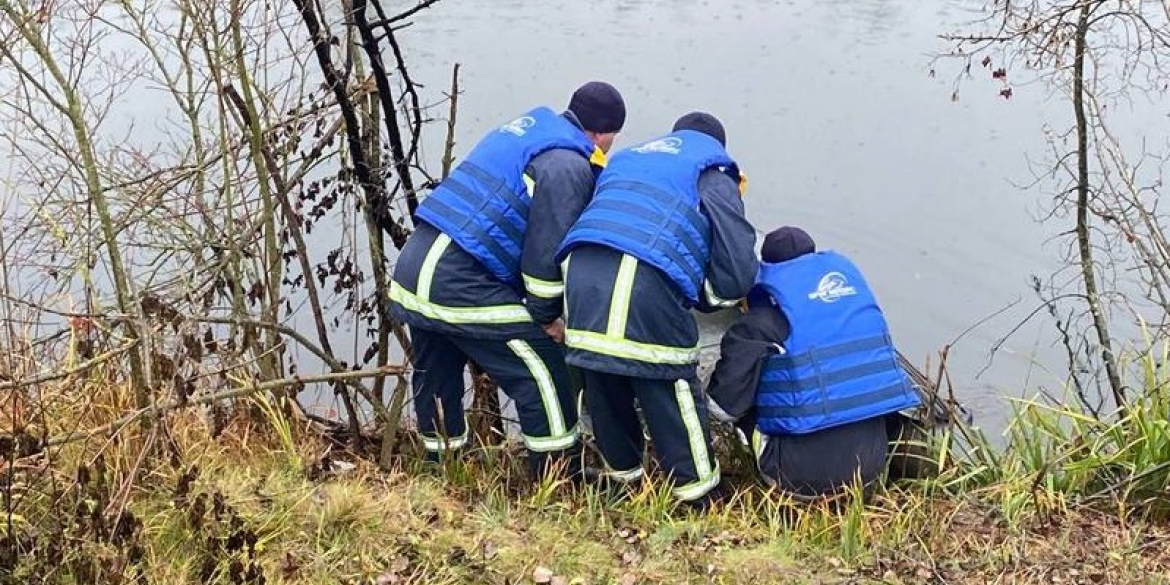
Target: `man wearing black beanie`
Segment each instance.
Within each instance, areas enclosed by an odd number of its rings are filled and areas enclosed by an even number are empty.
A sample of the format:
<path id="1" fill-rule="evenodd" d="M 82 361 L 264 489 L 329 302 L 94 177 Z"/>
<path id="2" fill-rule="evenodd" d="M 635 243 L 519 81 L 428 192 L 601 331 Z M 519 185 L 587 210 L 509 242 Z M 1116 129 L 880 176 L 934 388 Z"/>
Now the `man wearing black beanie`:
<path id="1" fill-rule="evenodd" d="M 672 482 L 676 499 L 701 508 L 710 503 L 712 490 L 720 483 L 720 469 L 710 445 L 706 404 L 697 381 L 698 327 L 690 308 L 710 312 L 733 305 L 750 290 L 756 273 L 755 232 L 744 216 L 738 166 L 725 150 L 726 136 L 722 123 L 708 113 L 696 112 L 680 117 L 671 133 L 617 152 L 601 176 L 593 200 L 569 232 L 556 258 L 567 265 L 565 278 L 567 362 L 583 371 L 586 404 L 598 448 L 606 464 L 605 477 L 624 483 L 642 479 L 642 432 L 634 402 L 640 406 L 662 467 Z"/>
<path id="2" fill-rule="evenodd" d="M 887 326 L 873 294 L 856 266 L 841 254 L 830 251 L 817 252 L 813 239 L 799 227 L 784 226 L 766 235 L 761 250 L 762 261 L 757 285 L 749 295 L 749 310 L 723 335 L 721 353 L 707 388 L 715 417 L 734 423 L 751 441 L 763 481 L 798 499 L 812 500 L 839 493 L 858 479 L 866 488 L 878 481 L 887 460 L 887 424 L 897 424 L 897 411 L 916 407 L 920 401 L 907 376 L 900 370 Z"/>
<path id="3" fill-rule="evenodd" d="M 532 471 L 539 475 L 554 467 L 564 469 L 575 479 L 579 471 L 578 414 L 562 347 L 562 278 L 560 265 L 552 258 L 557 246 L 590 199 L 598 173 L 617 132 L 623 127 L 626 111 L 620 92 L 605 82 L 590 82 L 576 89 L 563 113 L 539 106 L 490 131 L 416 209 L 417 226 L 398 257 L 390 288 L 391 315 L 409 326 L 412 345 L 414 409 L 428 459 L 435 461 L 462 448 L 469 440 L 463 405 L 465 368 L 471 359 L 480 365 L 515 402 Z"/>

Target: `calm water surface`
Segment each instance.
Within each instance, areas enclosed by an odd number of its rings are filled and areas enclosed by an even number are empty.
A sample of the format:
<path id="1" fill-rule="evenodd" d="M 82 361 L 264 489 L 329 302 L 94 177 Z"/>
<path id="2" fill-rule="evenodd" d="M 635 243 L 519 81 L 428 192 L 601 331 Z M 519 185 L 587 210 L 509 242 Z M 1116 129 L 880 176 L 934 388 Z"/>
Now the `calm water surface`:
<path id="1" fill-rule="evenodd" d="M 1055 385 L 1060 362 L 1046 322 L 1024 327 L 1005 342 L 989 364 L 989 349 L 1036 306 L 1028 275 L 1050 273 L 1058 264 L 1057 248 L 1043 245 L 1054 229 L 1033 221 L 1046 196 L 1018 188 L 1032 177 L 1025 157 L 1045 155 L 1042 127 L 1047 122 L 1064 124 L 1064 110 L 1041 87 L 1018 88 L 1010 101 L 996 95 L 1000 87 L 981 77 L 964 83 L 959 102 L 950 100 L 958 62 L 930 60 L 946 47 L 936 36 L 976 17 L 972 3 L 959 1 L 851 0 L 837 2 L 672 0 L 579 2 L 551 1 L 450 0 L 439 4 L 403 33 L 416 73 L 431 93 L 449 85 L 451 65 L 462 64 L 457 154 L 465 153 L 486 129 L 539 102 L 561 107 L 574 87 L 589 78 L 615 83 L 627 99 L 628 121 L 617 147 L 667 131 L 676 117 L 695 108 L 710 111 L 725 122 L 730 149 L 751 179 L 745 205 L 749 219 L 763 233 L 782 224 L 802 225 L 825 248 L 841 250 L 859 263 L 879 296 L 901 350 L 920 363 L 980 321 L 1014 303 L 1018 304 L 963 336 L 952 349 L 948 364 L 959 395 L 990 427 L 1026 385 Z M 716 343 L 727 318 L 704 319 L 706 340 Z"/>

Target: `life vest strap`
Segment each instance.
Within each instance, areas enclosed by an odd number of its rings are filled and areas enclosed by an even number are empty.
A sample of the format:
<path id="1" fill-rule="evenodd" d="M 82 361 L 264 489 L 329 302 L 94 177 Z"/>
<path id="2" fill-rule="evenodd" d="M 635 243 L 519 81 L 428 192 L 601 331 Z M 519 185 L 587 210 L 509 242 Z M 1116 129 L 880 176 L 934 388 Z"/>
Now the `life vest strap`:
<path id="1" fill-rule="evenodd" d="M 855 353 L 893 346 L 892 341 L 888 335 L 884 334 L 875 336 L 867 337 L 814 349 L 796 354 L 784 354 L 771 358 L 778 360 L 785 368 L 799 368 L 811 366 L 817 362 Z"/>
<path id="2" fill-rule="evenodd" d="M 781 379 L 771 380 L 765 378 L 761 380 L 761 392 L 770 393 L 797 393 L 818 391 L 822 388 L 833 386 L 852 380 L 876 374 L 887 372 L 897 367 L 896 361 L 892 359 L 882 359 L 828 372 L 820 372 L 813 376 L 794 380 L 790 379 L 786 380 Z"/>
<path id="3" fill-rule="evenodd" d="M 902 399 L 907 395 L 907 385 L 903 382 L 897 382 L 870 392 L 851 395 L 827 401 L 819 401 L 809 404 L 782 406 L 758 406 L 760 418 L 797 419 L 816 417 L 822 417 L 829 413 L 833 413 L 848 421 L 847 413 L 861 409 L 871 409 L 876 405 L 888 401 Z"/>

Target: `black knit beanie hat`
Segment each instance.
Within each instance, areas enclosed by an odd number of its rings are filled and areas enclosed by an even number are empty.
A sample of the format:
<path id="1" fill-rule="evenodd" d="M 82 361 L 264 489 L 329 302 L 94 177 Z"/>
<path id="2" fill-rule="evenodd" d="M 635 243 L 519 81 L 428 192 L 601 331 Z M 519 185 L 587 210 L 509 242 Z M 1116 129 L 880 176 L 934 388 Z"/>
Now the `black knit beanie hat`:
<path id="1" fill-rule="evenodd" d="M 780 263 L 816 251 L 815 243 L 809 234 L 800 228 L 791 226 L 783 226 L 766 235 L 761 248 L 761 259 L 768 263 Z"/>
<path id="2" fill-rule="evenodd" d="M 597 81 L 591 81 L 578 88 L 573 94 L 569 103 L 568 109 L 574 113 L 585 130 L 602 134 L 620 131 L 624 124 L 626 113 L 625 105 L 621 95 L 618 90 L 608 83 Z"/>
<path id="3" fill-rule="evenodd" d="M 722 145 L 726 148 L 726 137 L 724 128 L 721 122 L 716 118 L 710 114 L 703 112 L 691 112 L 679 118 L 675 123 L 671 131 L 688 130 L 700 132 L 712 137 L 716 139 Z"/>

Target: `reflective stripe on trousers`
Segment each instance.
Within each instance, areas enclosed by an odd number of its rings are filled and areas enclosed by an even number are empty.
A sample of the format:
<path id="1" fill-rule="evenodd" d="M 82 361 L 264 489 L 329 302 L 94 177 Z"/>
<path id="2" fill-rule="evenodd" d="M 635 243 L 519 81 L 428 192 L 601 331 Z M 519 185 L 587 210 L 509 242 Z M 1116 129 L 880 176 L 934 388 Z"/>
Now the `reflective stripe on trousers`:
<path id="1" fill-rule="evenodd" d="M 579 433 L 578 425 L 570 429 L 566 429 L 566 421 L 559 402 L 555 383 L 547 367 L 536 352 L 527 341 L 518 339 L 506 342 L 508 346 L 523 362 L 536 382 L 542 404 L 549 426 L 549 437 L 535 437 L 524 435 L 523 440 L 528 449 L 538 452 L 558 451 L 571 447 L 577 440 Z"/>
<path id="2" fill-rule="evenodd" d="M 445 452 L 454 451 L 462 448 L 469 442 L 469 427 L 465 418 L 464 423 L 465 432 L 459 436 L 455 437 L 445 437 L 438 435 L 434 435 L 420 434 L 425 450 L 433 452 Z"/>
<path id="3" fill-rule="evenodd" d="M 679 406 L 679 411 L 686 430 L 694 465 L 698 479 L 688 484 L 674 488 L 673 493 L 678 499 L 689 501 L 697 499 L 707 494 L 720 482 L 721 474 L 718 462 L 711 462 L 711 454 L 708 449 L 708 443 L 695 404 L 690 385 L 687 380 L 681 379 L 675 382 L 675 396 Z"/>

